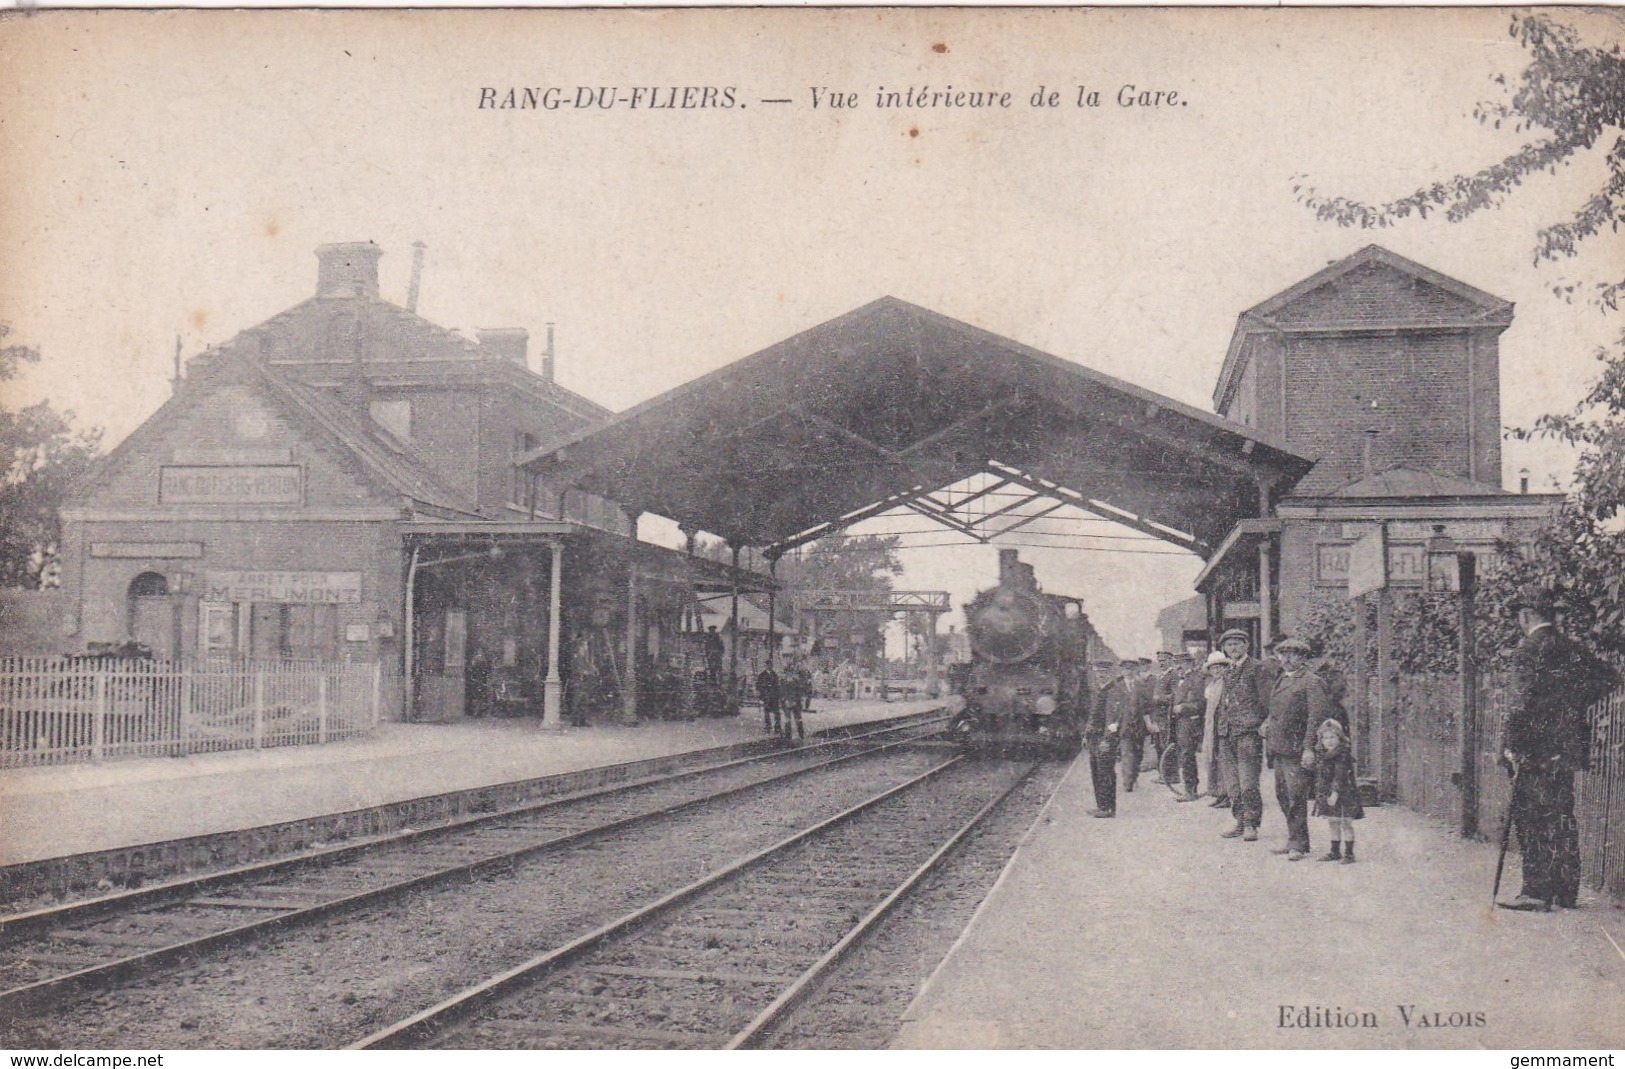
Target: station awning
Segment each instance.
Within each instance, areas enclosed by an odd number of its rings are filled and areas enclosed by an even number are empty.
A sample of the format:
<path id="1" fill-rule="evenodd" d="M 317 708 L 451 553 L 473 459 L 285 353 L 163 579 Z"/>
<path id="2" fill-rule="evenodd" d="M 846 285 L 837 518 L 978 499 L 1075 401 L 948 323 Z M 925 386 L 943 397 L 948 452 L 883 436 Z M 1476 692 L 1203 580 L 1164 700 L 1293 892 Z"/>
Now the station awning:
<path id="1" fill-rule="evenodd" d="M 623 537 L 572 521 L 539 520 L 535 521 L 421 521 L 402 524 L 402 530 L 412 544 L 450 546 L 458 551 L 485 550 L 513 545 L 542 544 L 557 540 L 589 539 L 629 549 L 636 557 L 638 579 L 685 586 L 698 591 L 730 591 L 736 586 L 740 591 L 765 592 L 779 587 L 769 575 L 650 543 L 628 541 Z"/>
<path id="2" fill-rule="evenodd" d="M 1266 500 L 1284 493 L 1314 464 L 1248 427 L 889 296 L 789 338 L 521 459 L 526 468 L 556 486 L 574 486 L 743 545 L 782 549 L 983 473 L 1088 509 L 1207 556 L 1239 519 L 1260 516 Z"/>

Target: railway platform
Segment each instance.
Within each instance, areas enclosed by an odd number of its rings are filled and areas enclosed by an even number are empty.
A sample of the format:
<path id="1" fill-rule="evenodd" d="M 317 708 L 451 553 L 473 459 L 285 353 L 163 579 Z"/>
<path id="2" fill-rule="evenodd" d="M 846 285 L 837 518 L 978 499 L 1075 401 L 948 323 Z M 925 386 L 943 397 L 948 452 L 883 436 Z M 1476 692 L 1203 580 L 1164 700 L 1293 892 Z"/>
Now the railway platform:
<path id="1" fill-rule="evenodd" d="M 1120 795 L 1116 819 L 1095 819 L 1087 760 L 1073 767 L 959 940 L 916 997 L 891 1045 L 902 1048 L 1491 1048 L 1617 1048 L 1625 1042 L 1625 910 L 1583 888 L 1580 909 L 1549 914 L 1508 912 L 1489 905 L 1496 845 L 1460 840 L 1452 830 L 1399 806 L 1372 807 L 1358 824 L 1358 862 L 1352 865 L 1316 862 L 1327 846 L 1324 821 L 1311 818 L 1314 854 L 1296 864 L 1269 852 L 1284 841 L 1283 822 L 1268 785 L 1262 837 L 1256 844 L 1219 838 L 1230 817 L 1203 804 L 1176 804 L 1167 789 L 1142 777 L 1139 791 Z M 1519 861 L 1515 851 L 1508 859 L 1502 896 L 1517 893 Z"/>
<path id="2" fill-rule="evenodd" d="M 4 770 L 0 775 L 0 867 L 265 826 L 499 784 L 734 746 L 762 739 L 760 712 L 749 708 L 737 718 L 568 728 L 561 734 L 542 734 L 533 720 L 482 720 L 445 724 L 384 723 L 371 737 L 325 745 L 118 761 L 99 764 Z M 805 719 L 809 735 L 828 729 L 907 716 L 942 705 L 940 701 L 820 701 Z"/>

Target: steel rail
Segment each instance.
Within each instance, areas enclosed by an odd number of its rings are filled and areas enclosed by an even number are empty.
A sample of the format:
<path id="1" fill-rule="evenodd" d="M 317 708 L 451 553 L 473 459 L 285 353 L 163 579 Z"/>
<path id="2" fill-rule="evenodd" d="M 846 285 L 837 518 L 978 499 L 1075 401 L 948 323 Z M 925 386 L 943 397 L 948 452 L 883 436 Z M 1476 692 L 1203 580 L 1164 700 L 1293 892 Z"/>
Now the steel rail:
<path id="1" fill-rule="evenodd" d="M 0 1018 L 35 1008 L 43 1002 L 94 986 L 113 984 L 133 974 L 167 966 L 178 959 L 226 948 L 249 938 L 263 936 L 419 890 L 424 890 L 463 878 L 475 878 L 510 868 L 515 864 L 761 788 L 784 783 L 815 772 L 907 745 L 914 740 L 904 739 L 822 761 L 786 773 L 560 835 L 521 847 L 327 900 L 254 921 L 202 935 L 0 992 Z"/>
<path id="2" fill-rule="evenodd" d="M 0 916 L 0 947 L 54 927 L 180 900 L 248 879 L 261 879 L 309 869 L 319 869 L 398 846 L 446 837 L 474 828 L 639 789 L 673 783 L 750 764 L 779 760 L 927 725 L 940 718 L 928 714 L 904 723 L 891 723 L 793 749 L 778 749 L 721 762 L 531 801 L 499 809 L 457 817 L 433 827 L 403 830 L 360 842 L 338 844 L 294 856 L 256 862 L 141 888 Z"/>
<path id="3" fill-rule="evenodd" d="M 634 930 L 713 887 L 726 883 L 748 870 L 776 858 L 801 843 L 863 813 L 967 760 L 963 755 L 957 755 L 919 775 L 730 864 L 555 949 L 512 968 L 420 1012 L 377 1031 L 350 1045 L 347 1049 L 401 1049 L 436 1036 L 513 991 L 525 988 L 612 938 Z"/>
<path id="4" fill-rule="evenodd" d="M 818 981 L 846 956 L 849 951 L 884 920 L 898 904 L 910 894 L 978 827 L 1010 797 L 1041 765 L 1035 761 L 1006 788 L 985 805 L 823 955 L 790 984 L 748 1024 L 731 1038 L 723 1049 L 736 1050 L 750 1047 L 806 998 Z"/>

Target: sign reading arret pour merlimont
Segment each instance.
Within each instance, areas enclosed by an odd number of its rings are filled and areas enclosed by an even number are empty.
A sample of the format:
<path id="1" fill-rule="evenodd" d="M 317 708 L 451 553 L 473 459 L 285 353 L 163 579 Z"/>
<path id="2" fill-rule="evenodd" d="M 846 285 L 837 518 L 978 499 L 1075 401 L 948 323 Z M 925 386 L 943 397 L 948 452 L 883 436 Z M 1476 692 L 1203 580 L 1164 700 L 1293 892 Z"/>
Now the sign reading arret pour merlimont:
<path id="1" fill-rule="evenodd" d="M 205 601 L 310 604 L 360 604 L 362 577 L 360 572 L 271 572 L 249 571 L 205 571 L 203 575 L 205 587 L 203 597 Z"/>

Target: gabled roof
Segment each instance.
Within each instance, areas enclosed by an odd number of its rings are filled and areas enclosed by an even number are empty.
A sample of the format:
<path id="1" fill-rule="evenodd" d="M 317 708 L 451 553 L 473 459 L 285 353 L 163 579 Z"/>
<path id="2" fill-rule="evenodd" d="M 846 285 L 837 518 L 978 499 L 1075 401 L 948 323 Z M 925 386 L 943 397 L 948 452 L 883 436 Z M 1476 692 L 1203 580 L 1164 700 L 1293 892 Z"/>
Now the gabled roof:
<path id="1" fill-rule="evenodd" d="M 1214 393 L 1215 409 L 1224 410 L 1246 364 L 1245 340 L 1251 334 L 1294 331 L 1426 329 L 1506 329 L 1512 321 L 1514 304 L 1373 244 L 1339 260 L 1240 314 Z"/>
<path id="2" fill-rule="evenodd" d="M 781 547 L 820 529 L 986 472 L 1010 470 L 1033 485 L 1053 484 L 1074 491 L 1079 500 L 1191 549 L 1214 545 L 1238 516 L 1258 514 L 1261 487 L 1283 493 L 1313 464 L 1266 435 L 1132 384 L 888 296 L 764 349 L 521 459 L 534 472 L 746 545 Z"/>
<path id="3" fill-rule="evenodd" d="M 204 391 L 221 376 L 235 376 L 258 387 L 268 401 L 319 440 L 337 448 L 360 476 L 384 493 L 401 498 L 405 507 L 420 506 L 456 515 L 479 516 L 473 505 L 443 485 L 418 459 L 369 420 L 360 420 L 320 393 L 292 382 L 250 357 L 218 351 L 193 364 L 194 374 L 147 420 L 106 455 L 73 493 L 74 503 L 86 503 L 107 481 L 123 459 L 136 450 L 160 448 L 178 418 L 203 399 Z"/>
<path id="4" fill-rule="evenodd" d="M 368 377 L 383 380 L 412 373 L 412 369 L 434 366 L 442 373 L 477 375 L 482 380 L 498 381 L 533 394 L 585 421 L 601 421 L 610 410 L 529 370 L 527 366 L 491 355 L 473 340 L 376 296 L 314 296 L 241 332 L 218 348 L 241 351 L 299 378 L 358 367 Z"/>
<path id="5" fill-rule="evenodd" d="M 1514 307 L 1512 303 L 1411 260 L 1373 243 L 1326 267 L 1285 290 L 1242 313 L 1267 319 L 1274 318 L 1310 294 L 1355 272 L 1376 266 L 1385 268 L 1424 283 L 1458 299 L 1462 307 L 1457 316 L 1482 324 L 1506 321 L 1500 325 L 1509 325 Z"/>
<path id="6" fill-rule="evenodd" d="M 473 503 L 447 487 L 404 445 L 370 419 L 361 417 L 333 402 L 323 393 L 287 379 L 264 367 L 256 365 L 256 369 L 271 390 L 280 394 L 294 410 L 319 425 L 340 442 L 364 468 L 386 486 L 409 501 L 469 516 L 480 516 Z"/>
<path id="7" fill-rule="evenodd" d="M 1494 485 L 1402 466 L 1395 466 L 1361 478 L 1329 492 L 1325 496 L 1343 498 L 1450 497 L 1510 495 L 1509 491 Z"/>

